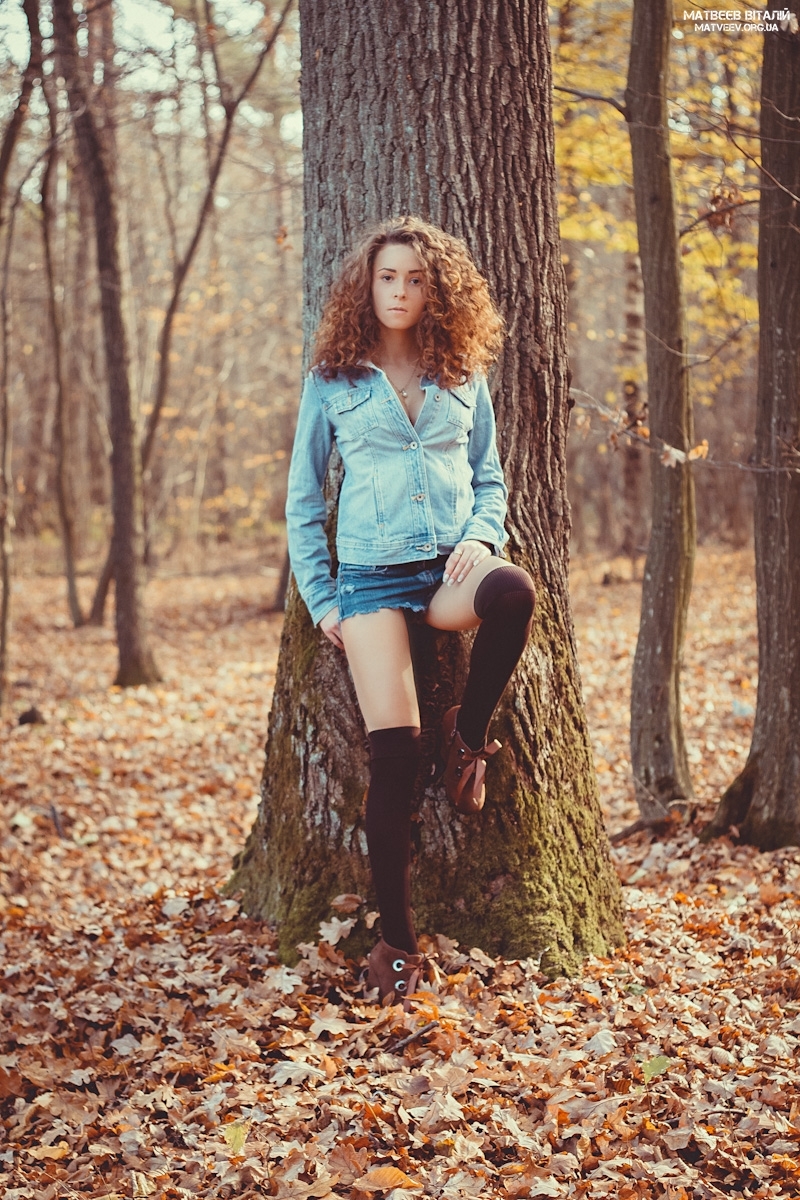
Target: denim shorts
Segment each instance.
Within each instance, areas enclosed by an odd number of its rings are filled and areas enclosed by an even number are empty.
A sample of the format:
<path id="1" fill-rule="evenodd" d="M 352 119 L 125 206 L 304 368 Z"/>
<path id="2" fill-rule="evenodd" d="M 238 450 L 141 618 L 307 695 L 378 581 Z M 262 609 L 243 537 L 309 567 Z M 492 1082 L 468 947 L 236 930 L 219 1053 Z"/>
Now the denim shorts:
<path id="1" fill-rule="evenodd" d="M 337 579 L 337 598 L 340 621 L 358 614 L 367 614 L 383 609 L 408 609 L 419 614 L 426 611 L 434 594 L 441 584 L 448 555 L 444 554 L 434 559 L 408 563 L 374 566 L 340 563 Z"/>

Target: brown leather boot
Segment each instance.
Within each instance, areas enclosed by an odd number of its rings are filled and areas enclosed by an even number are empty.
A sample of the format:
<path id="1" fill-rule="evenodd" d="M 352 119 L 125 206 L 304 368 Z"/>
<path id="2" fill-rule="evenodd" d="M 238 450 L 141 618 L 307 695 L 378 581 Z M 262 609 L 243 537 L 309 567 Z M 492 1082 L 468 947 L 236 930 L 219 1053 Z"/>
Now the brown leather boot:
<path id="1" fill-rule="evenodd" d="M 411 954 L 389 946 L 382 938 L 372 950 L 369 956 L 368 988 L 378 987 L 381 1004 L 387 1006 L 405 1001 L 416 989 L 422 968 L 423 958 L 422 954 Z"/>
<path id="2" fill-rule="evenodd" d="M 475 752 L 467 746 L 456 729 L 456 720 L 460 706 L 453 706 L 444 716 L 442 725 L 443 755 L 446 763 L 443 777 L 447 796 L 458 811 L 466 816 L 481 812 L 485 802 L 485 789 L 484 780 L 486 768 L 486 759 L 497 753 L 502 747 L 501 742 L 494 740 Z"/>

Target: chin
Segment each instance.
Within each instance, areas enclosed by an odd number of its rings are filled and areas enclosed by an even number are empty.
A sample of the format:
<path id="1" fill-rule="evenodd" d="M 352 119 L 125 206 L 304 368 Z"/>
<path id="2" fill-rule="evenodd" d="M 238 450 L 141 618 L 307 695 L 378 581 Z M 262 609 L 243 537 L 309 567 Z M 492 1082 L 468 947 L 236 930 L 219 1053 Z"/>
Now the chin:
<path id="1" fill-rule="evenodd" d="M 394 328 L 401 329 L 412 328 L 419 322 L 409 314 L 387 313 L 384 323 Z"/>

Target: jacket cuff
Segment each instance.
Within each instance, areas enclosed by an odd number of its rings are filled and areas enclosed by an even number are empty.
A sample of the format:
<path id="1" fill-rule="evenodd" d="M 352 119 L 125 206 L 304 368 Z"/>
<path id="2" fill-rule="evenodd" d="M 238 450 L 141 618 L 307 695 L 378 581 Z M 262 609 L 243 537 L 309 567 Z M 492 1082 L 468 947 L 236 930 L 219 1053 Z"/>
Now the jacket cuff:
<path id="1" fill-rule="evenodd" d="M 330 592 L 318 599 L 306 601 L 306 605 L 309 611 L 313 624 L 317 627 L 323 617 L 330 611 L 337 606 L 337 596 L 335 586 Z"/>
<path id="2" fill-rule="evenodd" d="M 460 540 L 476 540 L 490 545 L 494 556 L 503 557 L 503 548 L 508 540 L 508 534 L 503 530 L 498 541 L 497 528 L 491 528 L 484 524 L 470 522 L 462 533 Z"/>

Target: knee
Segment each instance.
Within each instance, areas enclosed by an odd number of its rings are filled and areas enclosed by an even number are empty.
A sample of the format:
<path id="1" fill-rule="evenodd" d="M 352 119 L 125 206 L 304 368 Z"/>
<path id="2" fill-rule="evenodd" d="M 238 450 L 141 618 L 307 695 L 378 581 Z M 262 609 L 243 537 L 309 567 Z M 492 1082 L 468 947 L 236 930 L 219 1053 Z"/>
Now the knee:
<path id="1" fill-rule="evenodd" d="M 476 591 L 473 604 L 476 615 L 482 620 L 494 609 L 517 613 L 527 621 L 531 620 L 534 612 L 536 596 L 534 583 L 529 573 L 522 568 L 511 564 L 506 564 L 490 572 L 481 582 Z"/>

